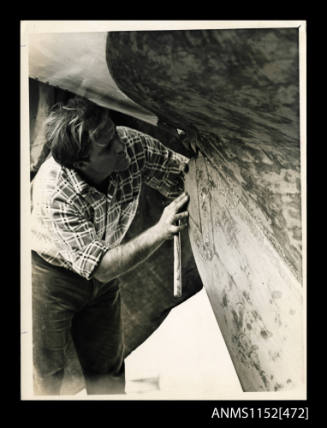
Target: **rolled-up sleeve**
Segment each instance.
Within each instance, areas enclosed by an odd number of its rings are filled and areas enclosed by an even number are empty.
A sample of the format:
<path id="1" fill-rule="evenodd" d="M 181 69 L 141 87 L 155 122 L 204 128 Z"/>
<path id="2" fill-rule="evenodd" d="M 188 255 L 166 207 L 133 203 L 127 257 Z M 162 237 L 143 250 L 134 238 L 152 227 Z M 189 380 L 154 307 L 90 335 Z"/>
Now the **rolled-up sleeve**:
<path id="1" fill-rule="evenodd" d="M 61 258 L 63 258 L 70 269 L 86 279 L 91 279 L 104 254 L 107 252 L 110 246 L 98 238 L 94 225 L 75 209 L 66 202 L 54 199 L 48 207 L 49 228 L 52 233 L 55 245 Z"/>
<path id="2" fill-rule="evenodd" d="M 145 163 L 143 173 L 145 183 L 158 191 L 168 198 L 173 198 L 178 196 L 183 191 L 184 187 L 183 172 L 187 163 L 190 162 L 188 158 L 180 154 L 173 151 L 165 146 L 158 140 L 143 134 L 143 144 L 145 155 Z"/>

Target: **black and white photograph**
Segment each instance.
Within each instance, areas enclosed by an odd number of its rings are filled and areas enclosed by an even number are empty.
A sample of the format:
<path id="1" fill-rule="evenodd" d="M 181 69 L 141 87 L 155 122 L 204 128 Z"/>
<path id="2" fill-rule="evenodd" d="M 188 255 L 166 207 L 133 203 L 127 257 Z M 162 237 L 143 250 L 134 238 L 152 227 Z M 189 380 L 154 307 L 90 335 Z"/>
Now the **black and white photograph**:
<path id="1" fill-rule="evenodd" d="M 21 400 L 29 400 L 287 400 L 307 399 L 306 213 L 306 21 L 291 20 L 233 21 L 150 21 L 40 21 L 21 21 Z"/>

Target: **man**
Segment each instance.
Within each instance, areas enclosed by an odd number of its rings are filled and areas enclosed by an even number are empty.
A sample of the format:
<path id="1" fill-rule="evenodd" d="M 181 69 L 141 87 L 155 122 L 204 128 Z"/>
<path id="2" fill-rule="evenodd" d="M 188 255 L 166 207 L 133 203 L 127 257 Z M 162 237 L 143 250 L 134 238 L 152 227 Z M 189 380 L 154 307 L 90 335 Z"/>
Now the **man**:
<path id="1" fill-rule="evenodd" d="M 188 196 L 183 192 L 183 170 L 188 162 L 187 158 L 168 149 L 157 140 L 135 130 L 125 127 L 115 127 L 107 111 L 84 99 L 76 97 L 71 99 L 66 105 L 58 104 L 49 115 L 46 124 L 46 138 L 51 147 L 51 156 L 41 166 L 32 183 L 32 253 L 34 386 L 36 394 L 59 394 L 64 372 L 66 347 L 71 334 L 83 371 L 88 394 L 101 394 L 124 393 L 125 384 L 124 367 L 124 346 L 121 321 L 119 283 L 117 278 L 145 260 L 166 241 L 187 226 L 187 211 L 181 211 L 188 201 Z M 155 188 L 168 198 L 176 198 L 164 209 L 159 222 L 126 244 L 120 244 L 135 215 L 143 183 Z"/>

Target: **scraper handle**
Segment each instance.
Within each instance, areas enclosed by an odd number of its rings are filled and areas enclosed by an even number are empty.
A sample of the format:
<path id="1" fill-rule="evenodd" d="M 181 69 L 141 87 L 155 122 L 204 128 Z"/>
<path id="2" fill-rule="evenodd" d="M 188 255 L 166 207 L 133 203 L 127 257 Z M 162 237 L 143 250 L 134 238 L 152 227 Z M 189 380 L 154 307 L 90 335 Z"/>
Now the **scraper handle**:
<path id="1" fill-rule="evenodd" d="M 181 297 L 182 295 L 182 277 L 181 256 L 181 237 L 180 232 L 174 236 L 174 297 Z"/>

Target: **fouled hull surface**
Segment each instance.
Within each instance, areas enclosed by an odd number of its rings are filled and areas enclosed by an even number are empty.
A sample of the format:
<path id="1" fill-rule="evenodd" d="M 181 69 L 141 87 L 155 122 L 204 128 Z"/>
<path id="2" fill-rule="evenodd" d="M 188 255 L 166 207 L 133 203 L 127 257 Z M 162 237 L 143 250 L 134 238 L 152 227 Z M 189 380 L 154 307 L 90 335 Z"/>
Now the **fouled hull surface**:
<path id="1" fill-rule="evenodd" d="M 190 170 L 186 177 L 186 188 L 190 194 L 190 223 L 189 234 L 196 263 L 216 317 L 244 391 L 276 391 L 302 387 L 304 380 L 304 354 L 302 280 L 301 178 L 300 168 L 298 30 L 294 28 L 277 29 L 136 32 L 117 32 L 107 34 L 107 61 L 110 72 L 120 89 L 132 99 L 159 117 L 159 121 L 186 132 L 185 144 L 189 144 L 197 154 L 190 164 Z"/>

